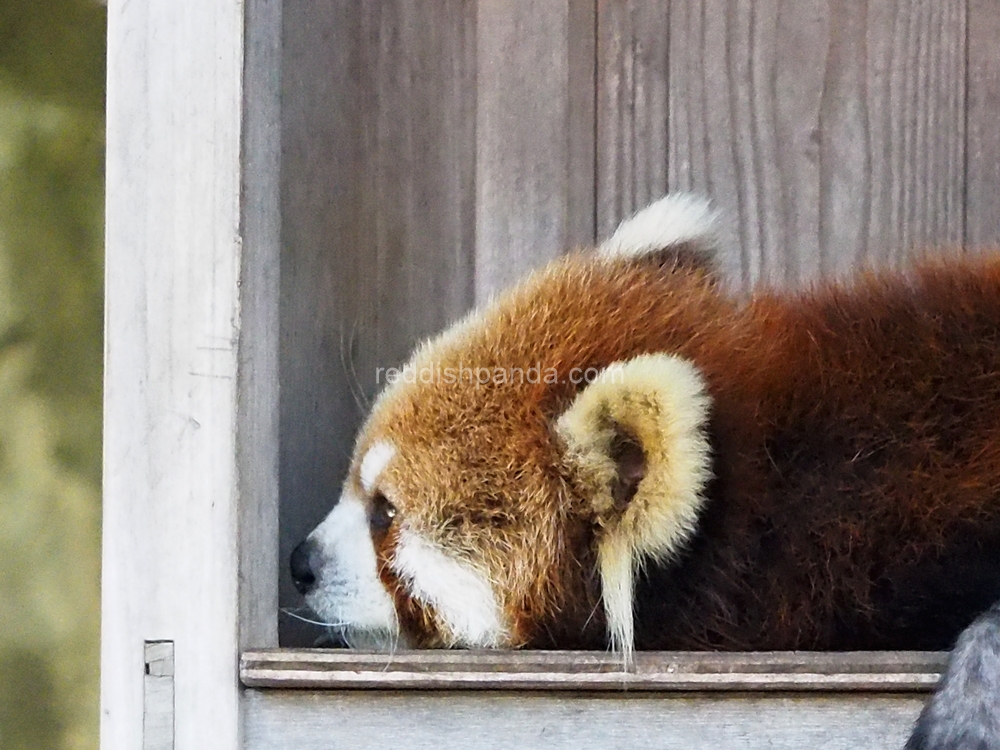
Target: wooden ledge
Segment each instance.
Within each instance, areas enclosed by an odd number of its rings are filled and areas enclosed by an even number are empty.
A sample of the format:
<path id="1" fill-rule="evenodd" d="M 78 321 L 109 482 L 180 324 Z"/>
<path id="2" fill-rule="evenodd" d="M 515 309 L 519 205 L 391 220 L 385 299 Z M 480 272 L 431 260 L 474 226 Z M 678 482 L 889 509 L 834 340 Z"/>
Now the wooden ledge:
<path id="1" fill-rule="evenodd" d="M 940 680 L 948 654 L 937 652 L 774 652 L 770 653 L 654 652 L 637 653 L 631 669 L 624 671 L 620 658 L 607 652 L 577 651 L 402 651 L 391 654 L 346 650 L 298 649 L 246 651 L 241 657 L 240 678 L 248 687 L 406 690 L 410 689 L 618 691 L 754 691 L 900 692 L 929 691 Z"/>

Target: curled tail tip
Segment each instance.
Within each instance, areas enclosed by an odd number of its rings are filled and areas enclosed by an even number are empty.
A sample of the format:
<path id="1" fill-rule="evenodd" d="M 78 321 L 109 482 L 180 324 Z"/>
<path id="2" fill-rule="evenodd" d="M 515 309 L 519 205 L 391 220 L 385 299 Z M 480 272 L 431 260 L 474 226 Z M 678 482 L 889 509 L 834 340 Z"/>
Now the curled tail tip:
<path id="1" fill-rule="evenodd" d="M 671 193 L 640 210 L 622 222 L 613 234 L 600 245 L 599 252 L 606 257 L 637 257 L 653 253 L 684 244 L 693 244 L 708 250 L 714 249 L 717 236 L 718 215 L 706 197 L 690 193 Z"/>

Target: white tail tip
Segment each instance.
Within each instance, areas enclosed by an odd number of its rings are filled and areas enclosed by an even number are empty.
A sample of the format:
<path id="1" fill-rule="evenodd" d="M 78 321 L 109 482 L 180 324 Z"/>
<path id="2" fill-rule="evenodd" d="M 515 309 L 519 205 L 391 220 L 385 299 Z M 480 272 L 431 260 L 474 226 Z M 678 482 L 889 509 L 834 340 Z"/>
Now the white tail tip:
<path id="1" fill-rule="evenodd" d="M 637 212 L 620 223 L 614 234 L 600 245 L 599 252 L 603 255 L 611 257 L 633 257 L 659 251 L 679 244 L 691 242 L 704 242 L 715 245 L 718 214 L 712 209 L 707 199 L 697 195 L 686 193 L 674 193 L 664 197 Z"/>

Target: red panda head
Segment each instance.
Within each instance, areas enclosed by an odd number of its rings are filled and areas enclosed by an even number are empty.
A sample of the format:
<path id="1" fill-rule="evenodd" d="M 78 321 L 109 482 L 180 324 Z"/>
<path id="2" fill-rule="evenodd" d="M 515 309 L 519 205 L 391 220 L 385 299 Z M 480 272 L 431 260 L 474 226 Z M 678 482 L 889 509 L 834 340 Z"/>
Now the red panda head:
<path id="1" fill-rule="evenodd" d="M 691 362 L 712 328 L 722 329 L 731 304 L 719 291 L 706 254 L 711 242 L 711 213 L 705 203 L 685 196 L 669 196 L 627 220 L 597 253 L 569 255 L 536 273 L 507 294 L 420 347 L 378 399 L 360 435 L 340 502 L 293 555 L 293 573 L 311 608 L 355 645 L 388 645 L 399 639 L 412 646 L 510 647 L 586 641 L 588 629 L 603 627 L 612 645 L 628 653 L 632 645 L 632 580 L 645 559 L 667 557 L 682 548 L 695 526 L 709 472 L 709 449 L 705 431 L 710 406 L 702 376 Z"/>

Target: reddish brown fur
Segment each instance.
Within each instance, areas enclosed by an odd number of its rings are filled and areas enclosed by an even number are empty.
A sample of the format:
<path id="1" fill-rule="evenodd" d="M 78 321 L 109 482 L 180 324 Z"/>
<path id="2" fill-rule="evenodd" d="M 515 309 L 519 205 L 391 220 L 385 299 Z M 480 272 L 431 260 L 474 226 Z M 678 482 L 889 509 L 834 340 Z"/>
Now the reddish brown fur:
<path id="1" fill-rule="evenodd" d="M 570 256 L 529 279 L 460 333 L 447 333 L 415 357 L 442 367 L 554 367 L 564 378 L 558 385 L 511 383 L 478 387 L 436 381 L 392 388 L 382 397 L 358 443 L 358 457 L 376 440 L 391 440 L 399 452 L 379 482 L 409 526 L 488 572 L 512 626 L 509 645 L 599 646 L 603 633 L 594 565 L 592 517 L 551 426 L 581 388 L 564 380 L 571 368 L 601 367 L 648 352 L 672 352 L 692 360 L 706 377 L 714 404 L 711 426 L 714 476 L 697 535 L 681 558 L 648 570 L 639 587 L 636 648 L 940 648 L 1000 594 L 1000 263 L 998 259 L 928 264 L 905 274 L 869 275 L 850 287 L 825 286 L 804 295 L 762 293 L 743 303 L 728 295 L 687 254 L 666 254 L 659 262 Z M 432 615 L 410 600 L 388 571 L 392 535 L 378 548 L 383 579 L 394 593 L 405 630 L 422 646 L 441 643 Z"/>
<path id="2" fill-rule="evenodd" d="M 696 357 L 716 399 L 714 430 L 716 480 L 698 538 L 685 564 L 651 577 L 646 590 L 675 590 L 671 628 L 647 627 L 641 637 L 647 645 L 747 648 L 945 648 L 968 622 L 1000 595 L 1000 264 L 992 260 L 929 263 L 904 275 L 867 276 L 848 289 L 831 285 L 801 296 L 759 295 L 734 319 L 737 340 Z M 647 623 L 659 620 L 657 602 L 639 616 Z"/>

